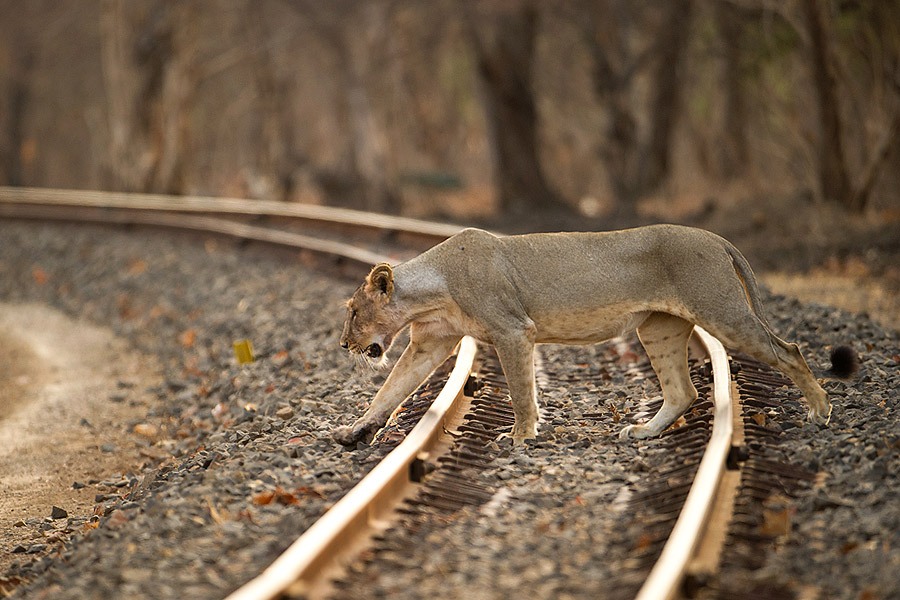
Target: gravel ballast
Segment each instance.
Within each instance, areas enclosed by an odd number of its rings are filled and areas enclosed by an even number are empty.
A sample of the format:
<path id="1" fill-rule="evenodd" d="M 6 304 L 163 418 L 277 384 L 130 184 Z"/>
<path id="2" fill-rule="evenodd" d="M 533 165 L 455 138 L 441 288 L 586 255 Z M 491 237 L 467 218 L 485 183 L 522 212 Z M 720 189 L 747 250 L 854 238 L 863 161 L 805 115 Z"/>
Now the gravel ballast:
<path id="1" fill-rule="evenodd" d="M 165 383 L 152 390 L 158 401 L 150 410 L 162 424 L 152 446 L 155 455 L 122 476 L 123 487 L 97 484 L 97 515 L 67 515 L 91 524 L 84 533 L 49 542 L 51 553 L 35 561 L 24 554 L 4 577 L 23 580 L 13 597 L 44 598 L 221 598 L 264 568 L 374 464 L 379 452 L 364 445 L 349 451 L 331 440 L 331 430 L 358 417 L 385 375 L 357 369 L 337 343 L 344 312 L 342 301 L 351 294 L 356 282 L 331 278 L 279 253 L 217 239 L 153 231 L 0 221 L 0 301 L 47 303 L 71 315 L 108 326 L 139 352 L 156 357 Z M 645 470 L 656 441 L 620 442 L 612 408 L 625 413 L 657 393 L 654 381 L 607 380 L 597 371 L 613 347 L 571 348 L 543 347 L 545 412 L 540 439 L 526 450 L 511 450 L 487 476 L 503 481 L 509 490 L 486 508 L 468 511 L 446 527 L 449 545 L 423 552 L 417 584 L 402 597 L 427 597 L 444 584 L 472 598 L 499 598 L 518 589 L 533 597 L 603 597 L 607 558 L 618 553 L 616 522 L 635 519 L 620 512 L 622 490 Z M 790 584 L 797 593 L 816 592 L 823 598 L 898 598 L 894 575 L 900 567 L 900 489 L 898 424 L 900 336 L 865 317 L 774 296 L 767 301 L 770 321 L 783 338 L 798 342 L 810 362 L 824 369 L 829 346 L 849 342 L 862 354 L 862 375 L 852 383 L 827 383 L 835 406 L 829 428 L 804 423 L 805 407 L 790 394 L 773 421 L 785 429 L 785 447 L 794 462 L 819 474 L 816 484 L 790 504 L 791 530 L 771 543 L 763 569 L 730 577 Z M 238 366 L 231 345 L 242 338 L 251 340 L 258 360 Z M 398 589 L 414 575 L 400 571 L 388 574 Z M 504 574 L 493 567 L 504 560 L 513 567 Z"/>

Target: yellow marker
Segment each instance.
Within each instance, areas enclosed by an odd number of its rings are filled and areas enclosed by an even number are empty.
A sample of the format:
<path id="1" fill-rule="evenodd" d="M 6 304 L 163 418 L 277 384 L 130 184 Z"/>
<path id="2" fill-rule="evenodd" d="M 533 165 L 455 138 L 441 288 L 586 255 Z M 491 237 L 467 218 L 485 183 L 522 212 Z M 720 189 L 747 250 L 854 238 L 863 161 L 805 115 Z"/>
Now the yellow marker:
<path id="1" fill-rule="evenodd" d="M 251 341 L 247 339 L 239 340 L 233 342 L 234 353 L 239 364 L 245 364 L 253 362 L 255 359 L 253 353 L 252 345 Z"/>

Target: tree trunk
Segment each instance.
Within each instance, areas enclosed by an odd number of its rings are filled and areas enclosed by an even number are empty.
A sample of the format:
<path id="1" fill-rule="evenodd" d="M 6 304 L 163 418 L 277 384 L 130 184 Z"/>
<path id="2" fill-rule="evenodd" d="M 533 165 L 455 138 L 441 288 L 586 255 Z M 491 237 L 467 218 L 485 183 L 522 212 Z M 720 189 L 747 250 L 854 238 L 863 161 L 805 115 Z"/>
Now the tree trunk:
<path id="1" fill-rule="evenodd" d="M 384 213 L 399 213 L 401 207 L 399 193 L 389 172 L 389 158 L 387 135 L 378 122 L 371 97 L 366 85 L 366 75 L 371 68 L 368 62 L 368 47 L 362 48 L 360 38 L 372 45 L 372 40 L 383 40 L 387 34 L 387 12 L 392 6 L 383 2 L 361 3 L 354 0 L 320 2 L 319 0 L 291 0 L 290 6 L 313 25 L 316 33 L 331 49 L 337 63 L 337 72 L 335 76 L 339 78 L 340 104 L 337 109 L 345 112 L 349 139 L 349 172 L 331 173 L 329 179 L 337 184 L 322 186 L 341 190 L 335 200 L 347 206 Z M 321 172 L 320 179 L 324 181 L 326 174 Z"/>
<path id="2" fill-rule="evenodd" d="M 584 8 L 589 16 L 586 20 L 589 31 L 586 37 L 592 54 L 593 64 L 592 78 L 595 93 L 606 109 L 607 122 L 600 153 L 616 202 L 616 213 L 627 220 L 635 216 L 634 202 L 637 196 L 637 176 L 639 157 L 638 127 L 630 95 L 631 81 L 637 61 L 632 57 L 625 40 L 629 36 L 628 25 L 631 15 L 622 3 L 610 2 L 606 3 L 591 3 Z"/>
<path id="3" fill-rule="evenodd" d="M 851 210 L 860 213 L 864 211 L 867 206 L 879 172 L 893 150 L 897 147 L 900 134 L 900 112 L 896 112 L 884 132 L 872 156 L 863 169 L 860 179 L 854 187 L 848 205 Z"/>
<path id="4" fill-rule="evenodd" d="M 714 7 L 720 40 L 724 53 L 724 70 L 722 80 L 725 98 L 723 132 L 720 157 L 717 166 L 722 175 L 726 178 L 737 177 L 745 171 L 749 158 L 747 139 L 747 114 L 743 86 L 742 48 L 743 28 L 740 9 L 729 2 L 715 2 Z"/>
<path id="5" fill-rule="evenodd" d="M 483 8 L 478 15 L 467 14 L 474 48 L 494 157 L 495 176 L 502 211 L 517 214 L 523 214 L 535 209 L 566 208 L 558 195 L 550 188 L 543 175 L 538 154 L 537 111 L 534 98 L 532 67 L 537 26 L 537 10 L 530 2 L 512 2 Z"/>
<path id="6" fill-rule="evenodd" d="M 653 30 L 655 42 L 647 51 L 636 51 L 628 41 L 634 36 L 635 25 L 641 20 L 640 8 L 626 2 L 591 3 L 585 6 L 586 23 L 590 30 L 586 37 L 592 51 L 594 91 L 606 110 L 608 124 L 600 153 L 615 196 L 618 216 L 628 219 L 635 215 L 634 203 L 642 195 L 660 186 L 669 173 L 672 138 L 677 116 L 681 108 L 681 63 L 688 39 L 692 0 L 673 0 L 664 4 L 666 11 Z M 645 131 L 641 130 L 635 108 L 636 75 L 649 60 L 654 64 L 649 79 L 649 105 L 645 120 L 648 124 Z"/>
<path id="7" fill-rule="evenodd" d="M 667 12 L 661 22 L 655 51 L 656 63 L 652 79 L 654 87 L 650 108 L 650 130 L 648 140 L 641 154 L 641 166 L 638 171 L 638 193 L 643 194 L 652 191 L 661 185 L 669 173 L 671 144 L 677 116 L 681 111 L 681 82 L 682 58 L 687 44 L 690 25 L 691 7 L 691 0 L 670 0 L 666 3 Z"/>
<path id="8" fill-rule="evenodd" d="M 16 186 L 24 185 L 25 181 L 26 143 L 24 130 L 26 110 L 30 99 L 29 81 L 34 63 L 34 54 L 26 39 L 15 39 L 9 48 L 12 65 L 10 72 L 6 114 L 2 128 L 5 133 L 5 139 L 0 142 L 0 161 L 5 185 Z"/>
<path id="9" fill-rule="evenodd" d="M 189 154 L 189 107 L 192 99 L 193 85 L 191 72 L 195 43 L 187 27 L 192 21 L 189 7 L 178 3 L 158 2 L 144 15 L 135 15 L 136 7 L 122 0 L 105 0 L 101 20 L 102 53 L 101 57 L 106 95 L 109 138 L 106 183 L 112 189 L 139 192 L 184 193 L 185 171 Z"/>
<path id="10" fill-rule="evenodd" d="M 837 91 L 837 83 L 831 45 L 827 8 L 818 0 L 804 0 L 802 4 L 811 44 L 811 64 L 813 71 L 814 86 L 821 125 L 821 137 L 818 144 L 819 152 L 818 172 L 822 196 L 827 200 L 848 206 L 851 200 L 851 185 L 846 166 Z"/>
<path id="11" fill-rule="evenodd" d="M 292 100 L 287 82 L 277 74 L 275 58 L 268 41 L 273 35 L 265 21 L 264 8 L 252 0 L 246 3 L 247 46 L 252 49 L 255 80 L 260 108 L 257 112 L 260 120 L 259 140 L 257 144 L 257 168 L 265 183 L 262 191 L 265 197 L 286 201 L 292 200 L 295 185 L 294 176 L 295 167 L 300 163 L 296 149 L 290 104 Z"/>

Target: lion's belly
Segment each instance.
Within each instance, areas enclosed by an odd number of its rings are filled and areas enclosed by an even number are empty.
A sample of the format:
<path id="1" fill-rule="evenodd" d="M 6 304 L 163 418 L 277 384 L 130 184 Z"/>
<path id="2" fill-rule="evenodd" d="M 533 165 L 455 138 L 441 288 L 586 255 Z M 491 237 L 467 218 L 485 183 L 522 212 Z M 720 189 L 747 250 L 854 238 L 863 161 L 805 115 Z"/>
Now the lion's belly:
<path id="1" fill-rule="evenodd" d="M 540 343 L 586 344 L 604 341 L 634 329 L 642 323 L 650 311 L 640 311 L 628 312 L 616 307 L 601 307 L 591 309 L 531 315 L 537 329 L 535 342 Z"/>

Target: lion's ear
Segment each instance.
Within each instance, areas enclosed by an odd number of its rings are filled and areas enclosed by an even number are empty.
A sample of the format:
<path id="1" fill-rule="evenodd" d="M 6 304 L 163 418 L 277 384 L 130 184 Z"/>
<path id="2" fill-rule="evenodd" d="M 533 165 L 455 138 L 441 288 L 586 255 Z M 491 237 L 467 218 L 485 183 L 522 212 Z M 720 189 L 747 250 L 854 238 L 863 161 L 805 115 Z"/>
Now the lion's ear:
<path id="1" fill-rule="evenodd" d="M 367 277 L 366 282 L 367 290 L 384 294 L 389 300 L 393 291 L 393 272 L 391 266 L 386 263 L 380 263 L 375 265 Z"/>

